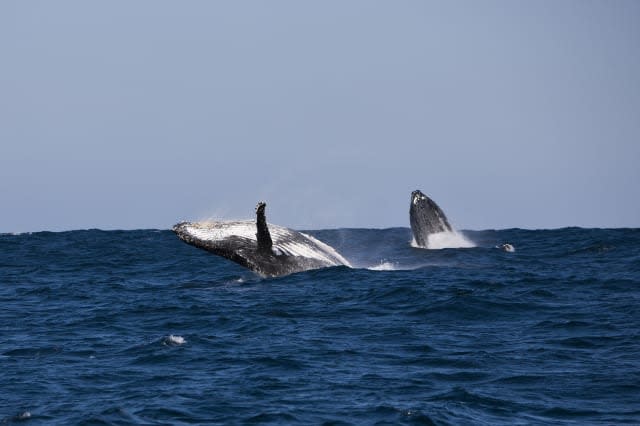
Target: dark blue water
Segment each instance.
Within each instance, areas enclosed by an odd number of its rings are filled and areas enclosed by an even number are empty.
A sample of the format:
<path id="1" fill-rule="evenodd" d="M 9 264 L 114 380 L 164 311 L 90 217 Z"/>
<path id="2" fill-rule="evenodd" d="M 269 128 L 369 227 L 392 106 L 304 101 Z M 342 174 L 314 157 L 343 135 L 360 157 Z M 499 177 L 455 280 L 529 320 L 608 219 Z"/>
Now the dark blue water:
<path id="1" fill-rule="evenodd" d="M 81 231 L 0 236 L 0 424 L 356 424 L 486 424 L 640 424 L 640 229 L 565 229 L 546 231 L 515 230 L 466 232 L 477 248 L 428 250 L 410 248 L 408 228 L 380 230 L 347 229 L 312 232 L 362 268 L 339 267 L 306 272 L 275 279 L 263 279 L 230 262 L 182 243 L 169 231 Z M 493 247 L 508 240 L 517 250 L 509 254 Z"/>

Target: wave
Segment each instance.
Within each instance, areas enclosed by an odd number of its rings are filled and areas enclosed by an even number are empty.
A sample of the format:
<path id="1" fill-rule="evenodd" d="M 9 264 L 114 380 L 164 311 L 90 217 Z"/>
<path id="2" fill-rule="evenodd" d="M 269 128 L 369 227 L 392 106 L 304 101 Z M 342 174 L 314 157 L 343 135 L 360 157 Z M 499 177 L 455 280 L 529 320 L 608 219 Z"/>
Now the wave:
<path id="1" fill-rule="evenodd" d="M 4 347 L 0 349 L 3 383 L 0 425 L 26 423 L 180 424 L 267 421 L 276 423 L 503 424 L 638 424 L 639 360 L 640 230 L 460 231 L 475 249 L 421 250 L 412 249 L 410 228 L 321 230 L 309 232 L 347 257 L 355 267 L 337 266 L 266 280 L 232 262 L 181 243 L 171 231 L 85 231 L 0 237 L 0 297 L 4 302 L 0 317 Z M 507 241 L 517 247 L 517 255 L 507 255 L 495 247 Z M 455 234 L 436 247 L 462 245 Z"/>

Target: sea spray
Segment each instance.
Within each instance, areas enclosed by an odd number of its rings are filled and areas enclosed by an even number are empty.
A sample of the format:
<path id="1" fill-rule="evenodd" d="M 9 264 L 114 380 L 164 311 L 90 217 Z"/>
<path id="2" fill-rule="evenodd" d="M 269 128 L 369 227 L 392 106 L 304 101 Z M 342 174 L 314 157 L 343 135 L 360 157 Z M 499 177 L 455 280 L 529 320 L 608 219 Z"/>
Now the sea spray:
<path id="1" fill-rule="evenodd" d="M 382 261 L 378 264 L 367 268 L 367 269 L 377 271 L 393 271 L 398 269 L 398 264 L 393 262 L 386 261 Z"/>
<path id="2" fill-rule="evenodd" d="M 442 232 L 430 234 L 427 241 L 427 247 L 418 246 L 414 238 L 411 242 L 412 247 L 419 248 L 435 249 L 454 248 L 471 248 L 477 246 L 461 233 L 456 231 L 450 232 Z"/>

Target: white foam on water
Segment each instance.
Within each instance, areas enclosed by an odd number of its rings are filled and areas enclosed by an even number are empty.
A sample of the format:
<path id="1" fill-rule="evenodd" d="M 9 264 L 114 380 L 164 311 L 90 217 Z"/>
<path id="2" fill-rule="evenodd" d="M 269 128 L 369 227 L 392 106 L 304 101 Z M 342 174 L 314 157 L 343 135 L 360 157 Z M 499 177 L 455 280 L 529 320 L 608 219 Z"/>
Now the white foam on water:
<path id="1" fill-rule="evenodd" d="M 165 344 L 170 345 L 182 345 L 182 344 L 186 343 L 186 341 L 182 336 L 174 335 L 170 335 L 165 338 Z"/>
<path id="2" fill-rule="evenodd" d="M 414 238 L 412 239 L 411 246 L 417 248 L 437 249 L 452 248 L 468 248 L 475 247 L 474 243 L 466 238 L 463 234 L 455 231 L 450 232 L 444 232 L 429 234 L 427 242 L 427 247 L 422 247 L 417 245 Z"/>
<path id="3" fill-rule="evenodd" d="M 16 417 L 17 420 L 25 420 L 31 417 L 31 413 L 28 411 L 24 411 L 26 412 L 21 413 L 18 415 Z"/>
<path id="4" fill-rule="evenodd" d="M 369 267 L 366 269 L 377 271 L 393 271 L 398 269 L 396 263 L 385 261 L 381 261 L 379 265 Z"/>

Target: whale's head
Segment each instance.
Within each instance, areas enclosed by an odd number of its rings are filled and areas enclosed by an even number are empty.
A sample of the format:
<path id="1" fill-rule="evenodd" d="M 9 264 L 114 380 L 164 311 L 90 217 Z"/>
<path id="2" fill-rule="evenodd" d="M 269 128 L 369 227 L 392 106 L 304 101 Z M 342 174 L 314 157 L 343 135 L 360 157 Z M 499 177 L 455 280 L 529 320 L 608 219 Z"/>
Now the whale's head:
<path id="1" fill-rule="evenodd" d="M 447 219 L 444 213 L 434 201 L 419 190 L 416 190 L 411 193 L 410 216 L 410 223 L 415 242 L 420 247 L 428 247 L 428 235 L 441 232 L 451 232 L 452 228 Z"/>
<path id="2" fill-rule="evenodd" d="M 419 204 L 424 203 L 427 201 L 428 197 L 419 190 L 416 190 L 411 193 L 411 201 L 412 205 L 416 206 Z"/>

